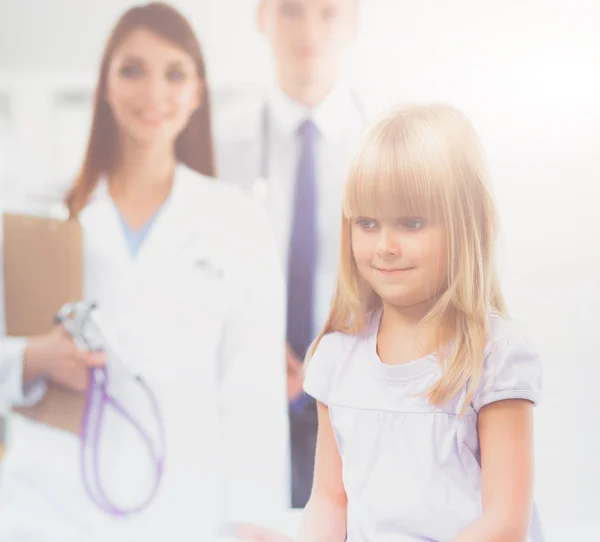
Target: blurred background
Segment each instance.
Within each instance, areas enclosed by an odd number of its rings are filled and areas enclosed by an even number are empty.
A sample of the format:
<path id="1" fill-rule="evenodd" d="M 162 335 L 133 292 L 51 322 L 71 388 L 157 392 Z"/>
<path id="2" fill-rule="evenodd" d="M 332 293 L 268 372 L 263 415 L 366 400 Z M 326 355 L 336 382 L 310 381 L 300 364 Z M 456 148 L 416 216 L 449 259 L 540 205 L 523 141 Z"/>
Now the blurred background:
<path id="1" fill-rule="evenodd" d="M 502 219 L 500 255 L 502 277 L 512 315 L 524 325 L 545 361 L 545 399 L 536 412 L 537 499 L 551 540 L 599 540 L 600 433 L 597 420 L 600 410 L 598 341 L 600 294 L 600 136 L 600 3 L 596 0 L 453 0 L 362 0 L 360 34 L 345 70 L 372 112 L 398 102 L 447 101 L 460 107 L 469 115 L 482 136 L 495 183 Z M 137 3 L 123 0 L 0 0 L 0 196 L 6 206 L 53 210 L 81 162 L 90 123 L 90 110 L 99 59 L 107 35 L 122 11 Z M 170 2 L 190 19 L 204 46 L 217 119 L 230 105 L 259 96 L 271 82 L 270 56 L 256 29 L 256 0 L 181 0 Z"/>

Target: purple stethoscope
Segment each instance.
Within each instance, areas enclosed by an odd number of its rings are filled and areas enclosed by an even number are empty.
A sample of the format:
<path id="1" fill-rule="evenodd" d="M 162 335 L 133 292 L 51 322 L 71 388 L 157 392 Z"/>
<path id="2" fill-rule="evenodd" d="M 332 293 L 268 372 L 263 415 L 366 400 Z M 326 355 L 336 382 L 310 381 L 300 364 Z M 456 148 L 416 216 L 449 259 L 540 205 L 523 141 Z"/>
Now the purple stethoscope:
<path id="1" fill-rule="evenodd" d="M 156 396 L 142 377 L 138 375 L 130 375 L 148 399 L 153 417 L 156 422 L 158 431 L 158 443 L 153 442 L 152 437 L 119 401 L 110 395 L 108 390 L 109 380 L 109 369 L 105 367 L 90 369 L 90 376 L 80 434 L 81 442 L 81 473 L 85 490 L 95 505 L 108 514 L 122 516 L 134 514 L 147 508 L 156 496 L 162 479 L 165 456 L 165 436 L 164 425 Z M 153 483 L 146 496 L 137 503 L 127 508 L 120 507 L 110 500 L 100 480 L 100 445 L 101 431 L 106 411 L 110 406 L 141 438 L 151 457 L 154 473 Z M 96 304 L 83 301 L 65 305 L 56 316 L 56 322 L 62 324 L 72 337 L 79 348 L 88 351 L 107 350 L 108 344 L 94 315 Z"/>

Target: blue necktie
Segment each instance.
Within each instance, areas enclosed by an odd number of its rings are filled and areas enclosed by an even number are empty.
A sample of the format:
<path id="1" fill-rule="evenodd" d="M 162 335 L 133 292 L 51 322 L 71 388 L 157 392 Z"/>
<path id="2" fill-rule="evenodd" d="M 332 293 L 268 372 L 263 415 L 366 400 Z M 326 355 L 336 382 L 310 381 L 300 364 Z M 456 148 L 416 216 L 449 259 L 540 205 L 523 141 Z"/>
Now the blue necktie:
<path id="1" fill-rule="evenodd" d="M 307 350 L 313 338 L 314 283 L 317 251 L 316 194 L 315 142 L 318 130 L 310 119 L 300 125 L 299 134 L 301 140 L 294 195 L 293 218 L 289 247 L 287 293 L 287 341 L 299 359 L 303 360 Z"/>

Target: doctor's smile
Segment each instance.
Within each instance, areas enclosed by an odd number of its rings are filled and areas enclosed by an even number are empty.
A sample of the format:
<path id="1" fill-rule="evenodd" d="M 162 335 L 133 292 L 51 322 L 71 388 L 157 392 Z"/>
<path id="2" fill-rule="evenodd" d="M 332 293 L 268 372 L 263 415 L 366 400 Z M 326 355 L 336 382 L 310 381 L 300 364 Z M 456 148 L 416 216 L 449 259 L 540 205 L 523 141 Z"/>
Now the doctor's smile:
<path id="1" fill-rule="evenodd" d="M 141 122 L 150 126 L 158 126 L 174 116 L 171 114 L 158 114 L 154 111 L 138 110 L 133 109 L 132 114 L 141 121 Z"/>

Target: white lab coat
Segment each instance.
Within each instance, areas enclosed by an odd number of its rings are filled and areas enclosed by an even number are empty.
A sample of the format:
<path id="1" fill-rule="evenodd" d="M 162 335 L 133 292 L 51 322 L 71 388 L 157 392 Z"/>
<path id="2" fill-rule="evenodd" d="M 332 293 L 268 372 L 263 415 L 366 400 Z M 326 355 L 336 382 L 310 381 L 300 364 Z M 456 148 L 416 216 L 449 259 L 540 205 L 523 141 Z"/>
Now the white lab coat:
<path id="1" fill-rule="evenodd" d="M 164 479 L 155 502 L 137 517 L 113 518 L 95 507 L 83 490 L 79 466 L 79 440 L 73 435 L 14 416 L 8 450 L 0 472 L 0 539 L 4 542 L 31 541 L 84 542 L 100 541 L 131 542 L 177 540 L 212 540 L 227 520 L 275 524 L 289 503 L 288 430 L 285 387 L 283 283 L 270 230 L 265 216 L 237 188 L 201 176 L 180 164 L 177 169 L 173 190 L 135 259 L 131 258 L 115 207 L 103 182 L 80 217 L 84 233 L 84 297 L 98 302 L 102 317 L 126 362 L 144 376 L 157 395 L 165 423 L 167 441 Z M 0 399 L 8 399 L 15 404 L 33 402 L 43 394 L 43 387 L 37 386 L 24 398 L 21 385 L 23 340 L 0 338 Z M 109 434 L 104 446 L 126 457 L 135 455 L 118 436 Z M 110 480 L 127 480 L 127 469 L 110 473 Z"/>

